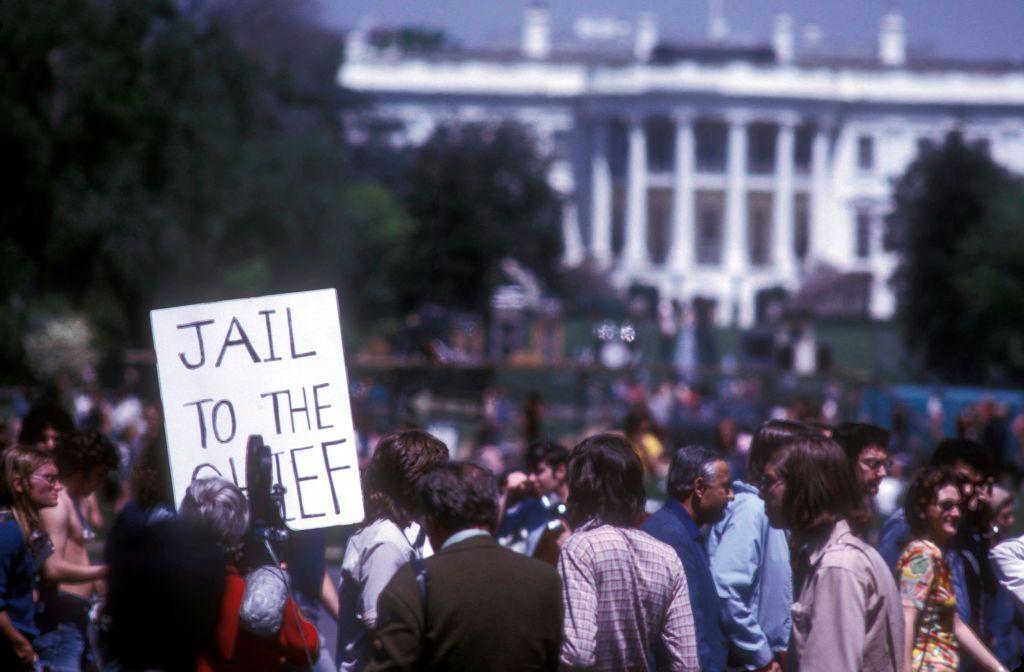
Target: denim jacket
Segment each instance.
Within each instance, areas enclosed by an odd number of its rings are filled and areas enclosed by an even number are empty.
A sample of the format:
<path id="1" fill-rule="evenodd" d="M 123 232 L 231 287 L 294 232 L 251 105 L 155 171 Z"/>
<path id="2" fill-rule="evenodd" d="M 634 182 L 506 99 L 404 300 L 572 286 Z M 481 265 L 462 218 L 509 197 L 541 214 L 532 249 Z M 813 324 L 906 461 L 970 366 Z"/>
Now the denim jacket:
<path id="1" fill-rule="evenodd" d="M 735 500 L 729 504 L 724 518 L 711 529 L 707 542 L 712 574 L 721 600 L 723 629 L 730 647 L 730 661 L 745 669 L 754 669 L 768 664 L 777 652 L 786 652 L 789 643 L 793 594 L 789 547 L 784 530 L 770 528 L 757 488 L 742 481 L 733 481 Z"/>

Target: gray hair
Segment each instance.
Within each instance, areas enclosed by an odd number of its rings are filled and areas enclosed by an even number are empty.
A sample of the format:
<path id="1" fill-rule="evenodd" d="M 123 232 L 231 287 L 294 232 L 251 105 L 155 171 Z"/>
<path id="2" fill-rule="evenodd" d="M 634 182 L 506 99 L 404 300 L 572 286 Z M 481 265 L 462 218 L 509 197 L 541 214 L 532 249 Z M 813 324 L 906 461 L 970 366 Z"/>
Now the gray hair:
<path id="1" fill-rule="evenodd" d="M 713 483 L 716 477 L 715 464 L 724 459 L 719 453 L 700 446 L 689 446 L 677 450 L 673 456 L 667 480 L 667 492 L 671 498 L 682 501 L 691 495 L 694 489 L 694 483 L 697 478 L 703 478 L 705 482 L 709 484 Z"/>
<path id="2" fill-rule="evenodd" d="M 249 511 L 247 501 L 241 490 L 231 482 L 219 477 L 210 477 L 195 480 L 189 486 L 179 508 L 179 512 L 181 516 L 200 520 L 208 524 L 218 537 L 223 548 L 229 553 L 236 553 L 241 550 L 244 536 L 249 526 Z"/>

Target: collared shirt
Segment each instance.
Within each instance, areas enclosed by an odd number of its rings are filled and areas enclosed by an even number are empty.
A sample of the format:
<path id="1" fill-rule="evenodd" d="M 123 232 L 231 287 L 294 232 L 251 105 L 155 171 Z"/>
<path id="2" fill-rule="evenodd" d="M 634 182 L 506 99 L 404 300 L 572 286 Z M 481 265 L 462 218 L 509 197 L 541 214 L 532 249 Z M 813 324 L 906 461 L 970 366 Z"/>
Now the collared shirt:
<path id="1" fill-rule="evenodd" d="M 675 550 L 685 569 L 697 633 L 700 664 L 703 672 L 719 672 L 726 669 L 727 647 L 720 622 L 720 601 L 712 574 L 700 529 L 684 507 L 677 500 L 669 499 L 661 510 L 651 515 L 644 523 L 641 529 Z"/>
<path id="2" fill-rule="evenodd" d="M 711 571 L 721 602 L 723 631 L 728 641 L 730 662 L 744 669 L 755 669 L 769 664 L 777 652 L 784 652 L 788 649 L 791 627 L 792 575 L 788 542 L 784 531 L 770 527 L 756 488 L 746 482 L 738 480 L 733 482 L 734 500 L 728 505 L 724 519 L 712 527 L 707 540 Z"/>
<path id="3" fill-rule="evenodd" d="M 443 550 L 464 540 L 479 536 L 491 536 L 488 532 L 482 529 L 474 528 L 467 528 L 469 529 L 462 530 L 453 534 L 444 542 L 439 550 Z"/>
<path id="4" fill-rule="evenodd" d="M 641 531 L 591 522 L 581 527 L 566 540 L 558 561 L 558 571 L 562 579 L 565 614 L 561 662 L 564 670 L 582 669 L 600 671 L 648 670 L 652 652 L 659 661 L 659 669 L 675 671 L 699 669 L 695 627 L 684 568 L 673 549 Z"/>
<path id="5" fill-rule="evenodd" d="M 798 597 L 793 606 L 793 630 L 787 670 L 827 670 L 831 672 L 901 672 L 903 659 L 903 615 L 899 593 L 892 575 L 877 551 L 854 535 L 845 520 L 840 520 L 829 532 L 806 540 L 797 551 L 795 581 Z"/>
<path id="6" fill-rule="evenodd" d="M 338 663 L 340 672 L 364 669 L 370 660 L 371 631 L 377 624 L 377 607 L 380 594 L 398 569 L 414 558 L 430 556 L 430 547 L 420 526 L 414 522 L 403 530 L 390 520 L 380 519 L 356 532 L 349 540 L 343 557 L 339 587 L 340 608 L 339 613 Z"/>

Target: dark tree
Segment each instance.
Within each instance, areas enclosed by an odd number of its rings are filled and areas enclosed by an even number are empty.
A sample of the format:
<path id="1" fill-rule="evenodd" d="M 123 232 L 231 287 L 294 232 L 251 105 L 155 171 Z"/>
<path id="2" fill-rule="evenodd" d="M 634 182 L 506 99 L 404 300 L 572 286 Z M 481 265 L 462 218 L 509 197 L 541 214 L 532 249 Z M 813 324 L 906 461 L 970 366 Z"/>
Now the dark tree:
<path id="1" fill-rule="evenodd" d="M 547 281 L 554 280 L 561 252 L 560 200 L 547 181 L 548 159 L 538 152 L 532 138 L 522 127 L 508 123 L 496 125 L 475 124 L 440 127 L 418 152 L 407 177 L 407 209 L 417 224 L 402 286 L 408 309 L 424 301 L 434 301 L 464 310 L 486 312 L 490 292 L 499 277 L 500 260 L 510 256 Z"/>
<path id="2" fill-rule="evenodd" d="M 896 183 L 894 193 L 894 210 L 888 219 L 887 244 L 901 256 L 893 282 L 898 302 L 897 316 L 908 344 L 927 370 L 949 382 L 970 383 L 1004 382 L 1008 376 L 1024 374 L 1024 304 L 1024 248 L 1021 243 L 1024 226 L 1024 191 L 1021 180 L 994 162 L 983 148 L 966 143 L 959 134 L 951 134 L 941 147 L 924 152 Z"/>

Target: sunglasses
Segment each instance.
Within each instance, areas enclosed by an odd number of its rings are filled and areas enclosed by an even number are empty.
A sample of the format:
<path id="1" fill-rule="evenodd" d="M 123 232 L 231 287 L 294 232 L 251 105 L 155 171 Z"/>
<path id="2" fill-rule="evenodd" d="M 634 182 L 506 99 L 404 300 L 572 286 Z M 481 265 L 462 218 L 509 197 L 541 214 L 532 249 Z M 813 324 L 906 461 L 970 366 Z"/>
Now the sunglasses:
<path id="1" fill-rule="evenodd" d="M 49 487 L 53 488 L 59 485 L 59 477 L 55 474 L 45 475 L 32 474 L 29 478 L 42 480 L 46 482 Z"/>
<path id="2" fill-rule="evenodd" d="M 864 459 L 859 462 L 870 471 L 876 471 L 883 467 L 887 472 L 892 470 L 894 464 L 892 459 L 886 458 L 882 459 Z"/>

